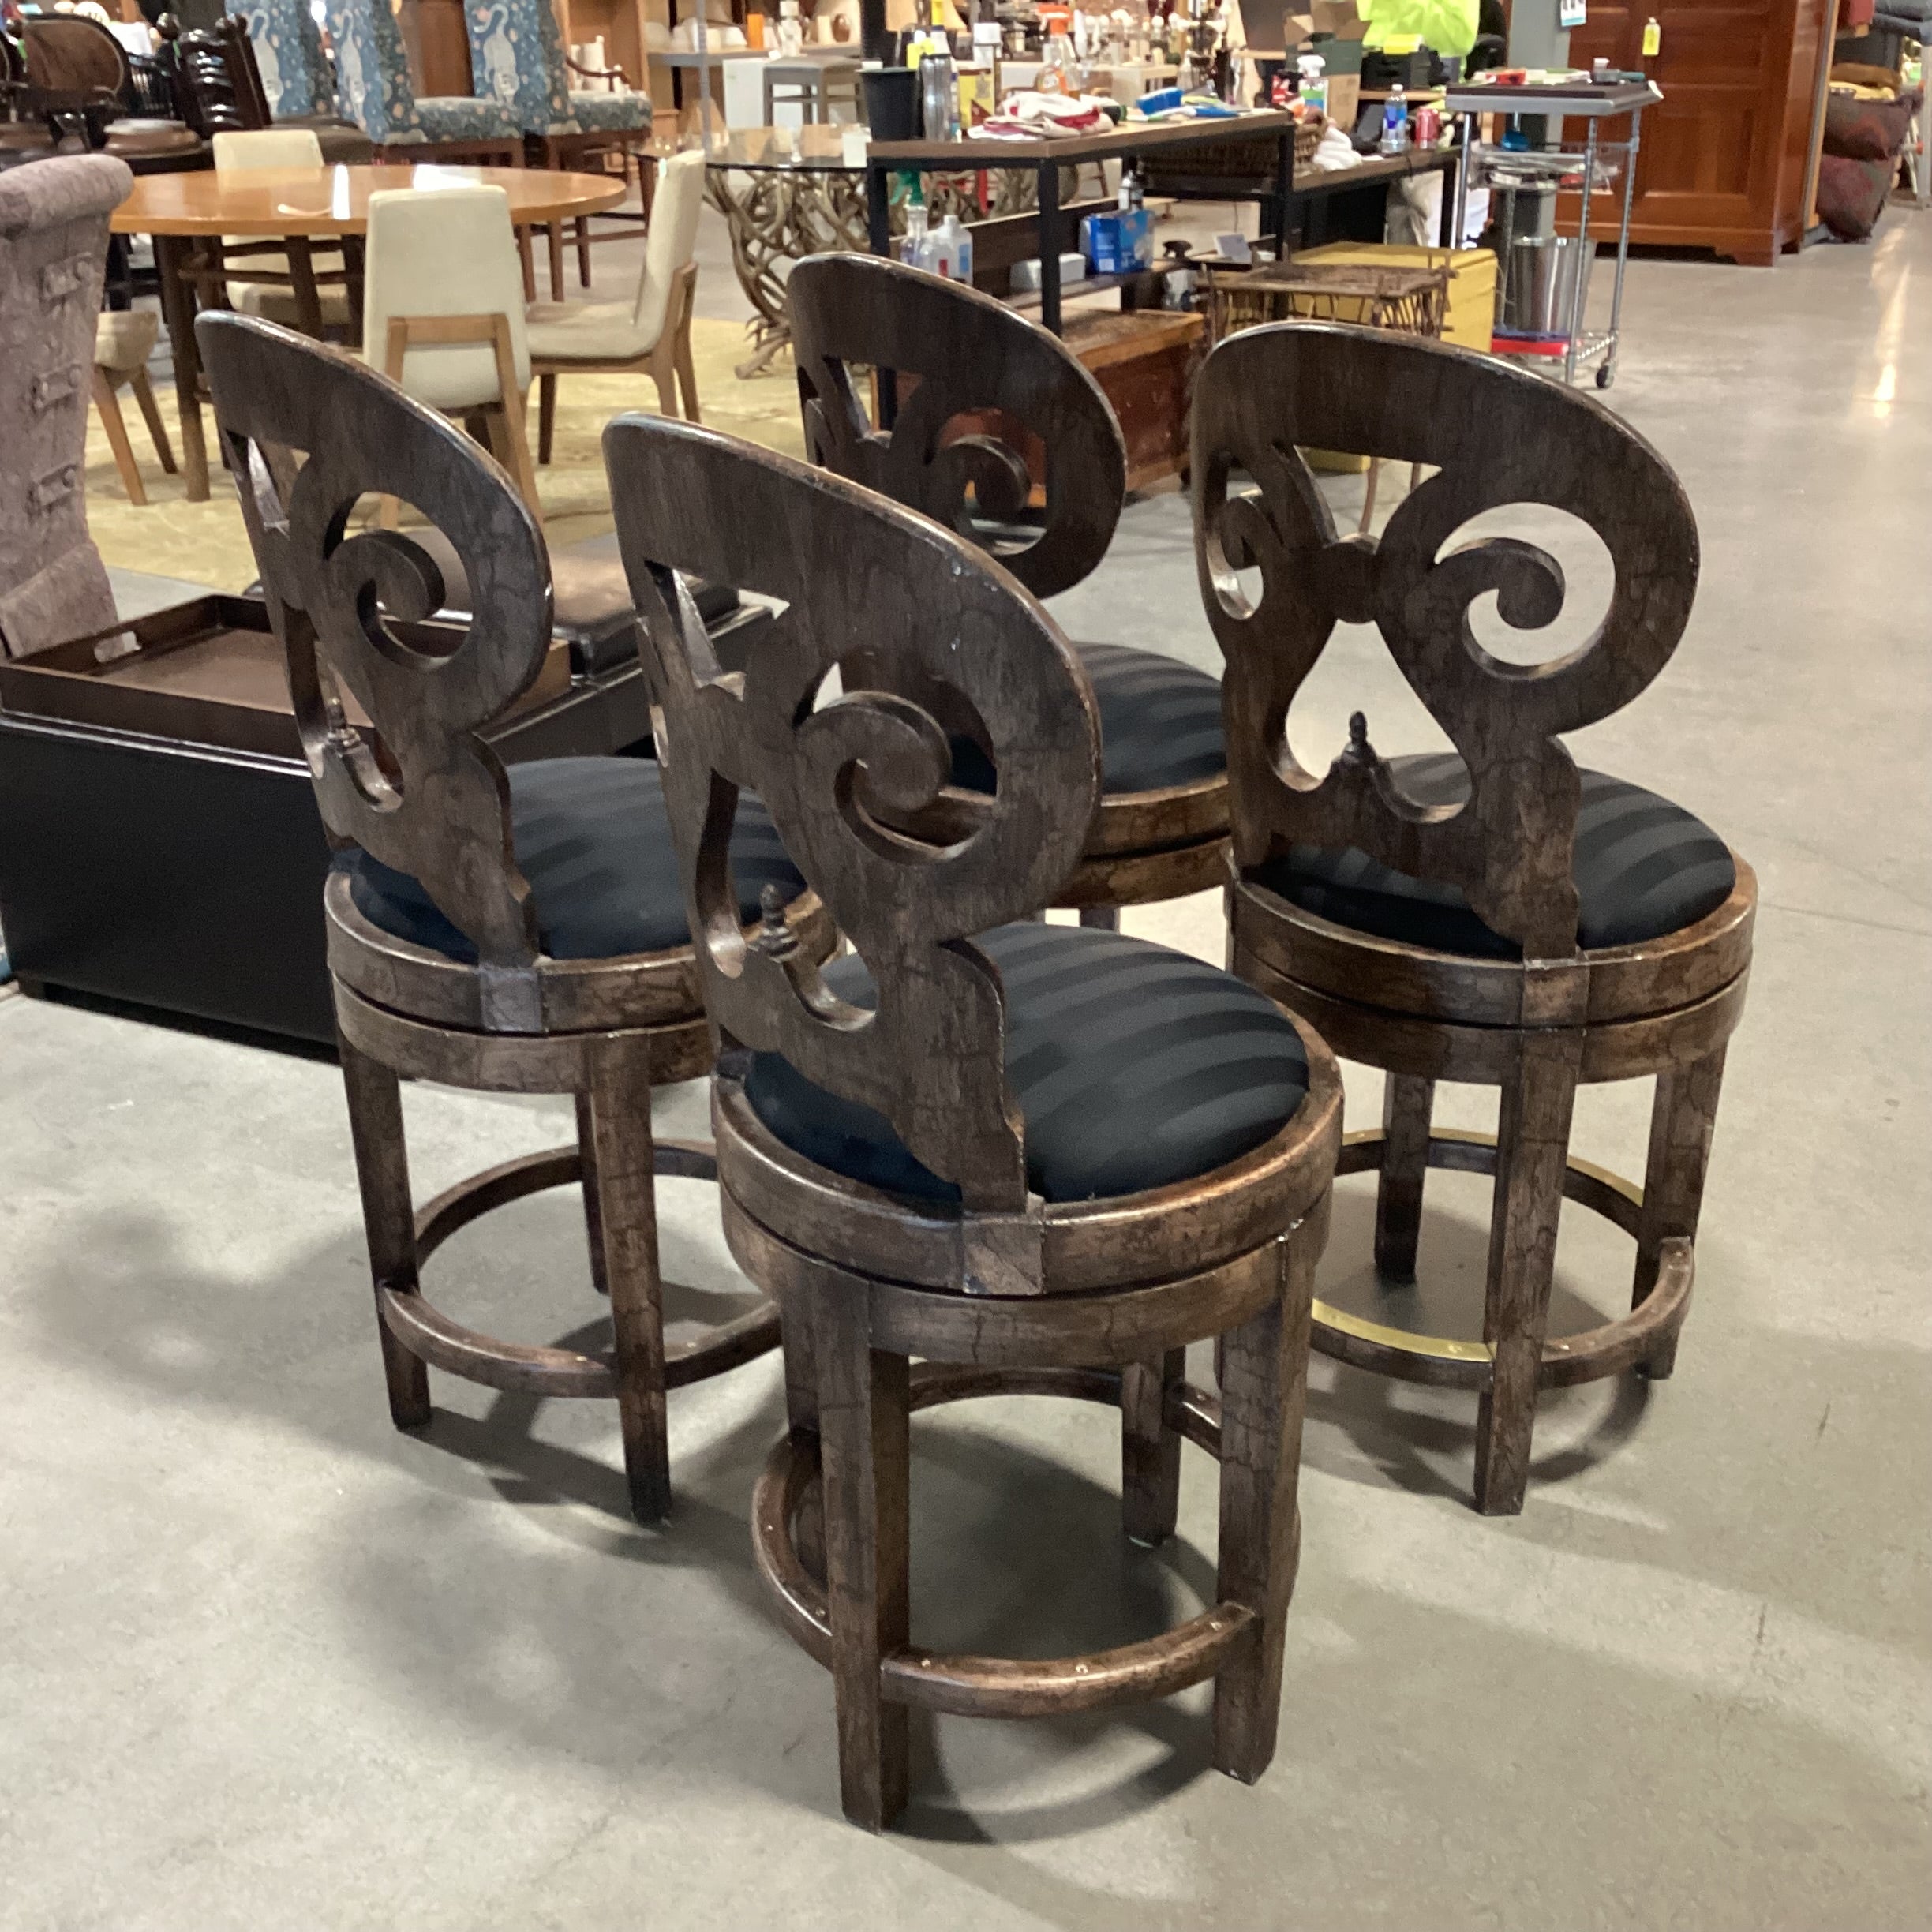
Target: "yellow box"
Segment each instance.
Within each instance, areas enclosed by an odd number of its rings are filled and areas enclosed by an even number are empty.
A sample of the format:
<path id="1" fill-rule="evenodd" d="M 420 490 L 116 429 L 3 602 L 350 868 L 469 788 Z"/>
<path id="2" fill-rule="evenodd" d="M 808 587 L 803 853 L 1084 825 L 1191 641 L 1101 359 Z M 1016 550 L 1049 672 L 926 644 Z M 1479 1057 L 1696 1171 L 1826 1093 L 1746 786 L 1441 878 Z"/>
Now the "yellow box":
<path id="1" fill-rule="evenodd" d="M 1448 262 L 1451 271 L 1443 340 L 1488 351 L 1492 341 L 1497 264 L 1492 250 L 1476 249 L 1450 251 L 1417 246 L 1343 242 L 1300 252 L 1291 259 L 1297 261 L 1355 264 L 1365 266 L 1438 268 Z"/>

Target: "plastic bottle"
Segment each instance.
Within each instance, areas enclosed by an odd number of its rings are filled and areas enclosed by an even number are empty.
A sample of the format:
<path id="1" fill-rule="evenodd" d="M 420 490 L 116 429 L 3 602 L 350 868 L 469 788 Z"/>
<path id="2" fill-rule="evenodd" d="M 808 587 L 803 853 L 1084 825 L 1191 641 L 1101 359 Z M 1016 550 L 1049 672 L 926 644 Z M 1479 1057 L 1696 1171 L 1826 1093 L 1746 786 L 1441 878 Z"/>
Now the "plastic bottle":
<path id="1" fill-rule="evenodd" d="M 1408 107 L 1402 84 L 1398 81 L 1394 84 L 1384 104 L 1382 132 L 1380 144 L 1380 152 L 1385 155 L 1401 154 L 1409 145 Z"/>
<path id="2" fill-rule="evenodd" d="M 1077 95 L 1084 92 L 1085 77 L 1080 67 L 1072 41 L 1063 21 L 1055 21 L 1050 35 L 1035 84 L 1038 92 Z"/>
<path id="3" fill-rule="evenodd" d="M 1299 93 L 1310 114 L 1326 114 L 1327 90 L 1324 58 L 1317 54 L 1298 56 L 1297 65 L 1299 79 Z"/>
<path id="4" fill-rule="evenodd" d="M 959 137 L 959 87 L 956 67 L 949 52 L 927 53 L 919 62 L 924 138 L 930 141 L 954 140 Z"/>
<path id="5" fill-rule="evenodd" d="M 922 185 L 917 174 L 910 177 L 905 232 L 899 245 L 899 258 L 901 262 L 915 268 L 923 265 L 921 258 L 927 244 L 927 212 L 923 201 Z"/>
<path id="6" fill-rule="evenodd" d="M 931 264 L 934 273 L 971 285 L 972 276 L 973 247 L 969 230 L 954 213 L 944 217 L 933 238 L 936 258 Z"/>

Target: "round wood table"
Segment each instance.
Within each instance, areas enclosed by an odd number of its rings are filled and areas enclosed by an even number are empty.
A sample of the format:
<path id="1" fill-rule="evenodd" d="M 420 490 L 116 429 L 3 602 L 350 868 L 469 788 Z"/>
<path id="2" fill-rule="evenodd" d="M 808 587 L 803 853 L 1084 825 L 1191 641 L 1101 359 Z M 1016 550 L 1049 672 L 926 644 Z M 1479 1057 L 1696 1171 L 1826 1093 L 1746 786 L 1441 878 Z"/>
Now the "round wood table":
<path id="1" fill-rule="evenodd" d="M 309 314 L 318 314 L 306 245 L 314 241 L 361 237 L 366 231 L 369 197 L 378 190 L 493 185 L 504 189 L 523 256 L 526 296 L 534 297 L 527 230 L 608 209 L 623 200 L 628 185 L 622 178 L 537 169 L 462 167 L 425 163 L 410 166 L 393 164 L 152 175 L 137 178 L 130 197 L 114 212 L 110 226 L 116 234 L 146 234 L 154 239 L 161 299 L 172 353 L 184 449 L 184 472 L 189 500 L 206 500 L 209 494 L 208 466 L 200 415 L 201 373 L 192 328 L 197 305 L 221 305 L 223 298 L 219 251 L 197 245 L 225 238 L 283 241 L 288 246 L 290 270 L 299 298 L 305 292 Z"/>

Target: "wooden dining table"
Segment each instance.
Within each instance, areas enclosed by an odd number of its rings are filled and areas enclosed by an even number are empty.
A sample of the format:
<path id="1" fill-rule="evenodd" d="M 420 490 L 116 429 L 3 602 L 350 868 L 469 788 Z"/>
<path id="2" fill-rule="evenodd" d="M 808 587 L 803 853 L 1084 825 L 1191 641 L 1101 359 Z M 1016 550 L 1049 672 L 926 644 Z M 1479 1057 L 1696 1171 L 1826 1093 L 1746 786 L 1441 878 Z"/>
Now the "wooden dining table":
<path id="1" fill-rule="evenodd" d="M 318 334 L 320 311 L 309 251 L 314 242 L 355 242 L 366 233 L 369 197 L 378 190 L 436 190 L 481 185 L 501 187 L 509 198 L 511 220 L 523 254 L 526 294 L 533 294 L 528 230 L 605 210 L 622 201 L 628 189 L 623 178 L 549 170 L 385 164 L 140 176 L 110 221 L 114 233 L 152 237 L 163 315 L 170 343 L 182 432 L 184 476 L 190 501 L 209 496 L 208 465 L 200 412 L 203 384 L 193 324 L 198 307 L 226 305 L 221 240 L 279 241 L 285 244 L 298 310 Z M 245 262 L 235 267 L 237 279 L 249 279 Z"/>

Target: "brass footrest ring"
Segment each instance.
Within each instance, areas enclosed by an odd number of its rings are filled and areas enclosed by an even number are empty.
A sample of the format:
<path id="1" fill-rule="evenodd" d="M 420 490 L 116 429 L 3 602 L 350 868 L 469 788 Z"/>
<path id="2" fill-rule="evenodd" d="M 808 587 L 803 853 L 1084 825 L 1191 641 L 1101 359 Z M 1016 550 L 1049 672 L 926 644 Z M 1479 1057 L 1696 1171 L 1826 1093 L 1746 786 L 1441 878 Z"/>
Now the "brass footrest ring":
<path id="1" fill-rule="evenodd" d="M 1544 1339 L 1538 1387 L 1569 1386 L 1620 1373 L 1642 1362 L 1681 1327 L 1687 1313 L 1695 1267 L 1691 1243 L 1679 1237 L 1663 1242 L 1656 1284 L 1643 1303 L 1622 1318 L 1574 1335 Z M 1428 1385 L 1487 1391 L 1493 1377 L 1493 1346 L 1486 1342 L 1420 1335 L 1343 1311 L 1317 1298 L 1313 1305 L 1312 1346 L 1318 1352 L 1374 1372 Z M 1572 1158 L 1566 1162 L 1564 1196 L 1605 1218 L 1635 1238 L 1641 1226 L 1643 1193 L 1634 1183 L 1593 1163 Z M 1494 1176 L 1497 1143 L 1492 1134 L 1446 1129 L 1431 1133 L 1428 1165 L 1432 1168 Z M 1381 1129 L 1346 1135 L 1337 1177 L 1380 1170 L 1387 1144 Z"/>

